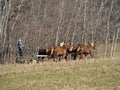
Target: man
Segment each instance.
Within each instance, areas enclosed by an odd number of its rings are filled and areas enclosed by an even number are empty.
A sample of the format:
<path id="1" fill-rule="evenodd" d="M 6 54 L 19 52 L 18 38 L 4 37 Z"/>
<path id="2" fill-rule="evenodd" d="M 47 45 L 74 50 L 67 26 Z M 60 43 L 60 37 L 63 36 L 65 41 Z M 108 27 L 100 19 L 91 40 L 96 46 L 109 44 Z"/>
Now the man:
<path id="1" fill-rule="evenodd" d="M 18 44 L 19 55 L 22 56 L 23 56 L 23 45 L 21 41 L 21 39 L 19 39 Z"/>

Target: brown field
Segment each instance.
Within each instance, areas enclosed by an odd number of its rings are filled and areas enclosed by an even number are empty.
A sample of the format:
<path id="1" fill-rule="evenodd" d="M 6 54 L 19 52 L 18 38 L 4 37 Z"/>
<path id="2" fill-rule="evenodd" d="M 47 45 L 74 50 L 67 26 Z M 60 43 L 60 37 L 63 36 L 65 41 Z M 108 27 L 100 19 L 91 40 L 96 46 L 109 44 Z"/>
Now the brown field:
<path id="1" fill-rule="evenodd" d="M 36 64 L 10 64 L 0 65 L 0 90 L 120 90 L 120 58 L 114 58 L 112 59 L 108 58 L 104 59 L 100 58 L 102 59 L 88 59 L 88 61 L 83 60 L 64 62 L 65 61 L 57 62 L 47 62 Z"/>

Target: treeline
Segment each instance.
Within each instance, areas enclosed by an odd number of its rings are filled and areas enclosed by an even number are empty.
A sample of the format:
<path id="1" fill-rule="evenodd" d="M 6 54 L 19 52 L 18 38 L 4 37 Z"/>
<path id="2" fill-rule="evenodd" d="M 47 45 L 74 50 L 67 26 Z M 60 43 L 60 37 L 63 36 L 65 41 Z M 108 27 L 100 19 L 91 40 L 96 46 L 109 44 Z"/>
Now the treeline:
<path id="1" fill-rule="evenodd" d="M 61 41 L 71 42 L 72 45 L 74 45 L 87 42 L 95 42 L 98 44 L 104 44 L 104 57 L 106 57 L 108 52 L 112 58 L 113 54 L 114 56 L 116 45 L 116 43 L 120 41 L 120 35 L 119 31 L 120 21 L 120 0 L 1 0 L 1 5 L 0 3 L 1 9 L 1 17 L 2 25 L 0 35 L 0 53 L 1 61 L 12 61 L 16 57 L 18 53 L 17 48 L 17 43 L 19 38 L 21 38 L 23 42 L 24 46 L 24 51 L 26 55 L 37 54 L 39 48 L 44 48 L 53 46 L 57 46 Z M 109 53 L 108 51 L 107 53 L 107 48 L 108 44 L 111 44 L 111 49 Z"/>

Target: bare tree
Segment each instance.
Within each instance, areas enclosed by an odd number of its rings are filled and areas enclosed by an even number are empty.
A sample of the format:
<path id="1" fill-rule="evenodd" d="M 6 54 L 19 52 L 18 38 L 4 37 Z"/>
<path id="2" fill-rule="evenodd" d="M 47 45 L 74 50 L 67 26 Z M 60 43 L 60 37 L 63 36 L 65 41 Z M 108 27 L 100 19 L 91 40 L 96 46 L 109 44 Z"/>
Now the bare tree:
<path id="1" fill-rule="evenodd" d="M 105 43 L 104 56 L 105 59 L 107 55 L 107 49 L 108 39 L 110 31 L 110 18 L 113 6 L 114 2 L 114 0 L 111 2 L 111 7 L 109 12 L 107 25 L 107 31 Z"/>
<path id="2" fill-rule="evenodd" d="M 118 27 L 116 34 L 115 41 L 114 42 L 113 55 L 114 57 L 115 54 L 116 46 L 118 39 L 118 38 L 120 31 L 120 24 L 116 25 L 116 27 Z"/>
<path id="3" fill-rule="evenodd" d="M 35 1 L 29 0 L 0 0 L 2 1 L 2 5 L 1 9 L 2 11 L 1 15 L 2 21 L 0 36 L 0 44 L 1 42 L 0 49 L 1 49 L 0 54 L 2 57 L 1 59 L 4 61 L 10 61 L 15 60 L 16 55 L 17 51 L 17 39 L 22 38 L 24 42 L 24 45 L 25 55 L 37 54 L 39 48 L 43 48 L 50 47 L 55 45 L 57 46 L 59 42 L 63 41 L 71 42 L 72 45 L 75 45 L 79 43 L 83 43 L 87 41 L 95 41 L 99 42 L 100 45 L 104 43 L 104 49 L 102 49 L 102 52 L 104 52 L 104 55 L 102 54 L 105 58 L 109 53 L 111 57 L 115 55 L 115 50 L 117 47 L 117 43 L 119 36 L 119 5 L 118 0 L 87 0 L 33 0 Z M 112 45 L 111 46 L 110 50 L 111 49 L 110 53 L 106 52 L 108 51 L 108 45 Z M 115 18 L 115 14 L 116 16 L 116 21 Z M 109 42 L 113 42 L 111 43 L 109 44 Z"/>
<path id="4" fill-rule="evenodd" d="M 77 26 L 77 25 L 80 20 L 80 18 L 79 20 L 80 16 L 79 18 L 81 10 L 82 2 L 78 8 L 77 14 L 76 15 L 74 19 L 74 27 L 72 37 L 71 41 L 71 45 L 75 44 L 74 43 L 74 41 L 77 29 L 79 29 Z M 78 1 L 79 0 L 76 0 L 75 3 L 76 4 L 75 7 L 77 7 Z"/>
<path id="5" fill-rule="evenodd" d="M 82 42 L 86 42 L 86 22 L 87 18 L 86 11 L 87 7 L 86 3 L 87 5 L 87 0 L 85 0 L 84 5 L 84 18 L 83 27 L 83 31 Z"/>
<path id="6" fill-rule="evenodd" d="M 59 18 L 58 29 L 56 34 L 56 38 L 55 45 L 56 47 L 58 45 L 59 35 L 61 24 L 62 24 L 63 14 L 64 10 L 63 12 L 64 4 L 64 0 L 60 0 L 60 5 L 59 14 L 60 14 Z"/>
<path id="7" fill-rule="evenodd" d="M 8 44 L 9 40 L 9 30 L 8 32 L 9 26 L 9 17 L 11 8 L 10 1 L 5 0 L 4 3 L 5 1 L 4 7 L 3 5 L 3 10 L 2 23 L 2 42 L 3 42 L 1 50 L 2 52 L 2 56 L 3 58 L 1 59 L 5 60 L 5 56 L 6 56 L 10 55 L 8 54 L 9 48 L 9 42 Z"/>
<path id="8" fill-rule="evenodd" d="M 119 24 L 117 23 L 118 21 L 118 13 L 117 15 L 118 11 L 118 2 L 117 4 L 118 0 L 115 0 L 115 24 L 116 26 L 114 28 L 113 35 L 112 44 L 111 48 L 110 57 L 113 57 L 115 54 L 116 44 L 118 39 L 119 29 Z"/>

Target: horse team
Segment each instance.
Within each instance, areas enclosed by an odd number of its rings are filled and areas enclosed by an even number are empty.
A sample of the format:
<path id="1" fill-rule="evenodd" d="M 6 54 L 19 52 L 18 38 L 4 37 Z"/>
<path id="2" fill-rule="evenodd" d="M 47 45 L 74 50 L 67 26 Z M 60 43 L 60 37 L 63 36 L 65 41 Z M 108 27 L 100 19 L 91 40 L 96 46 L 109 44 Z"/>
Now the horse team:
<path id="1" fill-rule="evenodd" d="M 64 60 L 68 61 L 66 60 L 70 60 L 67 58 L 73 59 L 71 60 L 75 60 L 79 58 L 80 59 L 86 58 L 84 59 L 87 60 L 88 56 L 91 56 L 92 59 L 94 56 L 94 52 L 96 48 L 96 43 L 89 43 L 89 42 L 84 44 L 78 45 L 74 45 L 74 46 L 69 43 L 61 42 L 59 46 L 56 46 L 48 48 L 43 49 L 39 49 L 38 54 L 39 55 L 47 55 L 48 57 L 46 58 L 51 58 L 55 61 L 59 61 L 64 59 Z M 38 63 L 40 61 L 44 61 L 45 57 L 38 57 Z"/>

